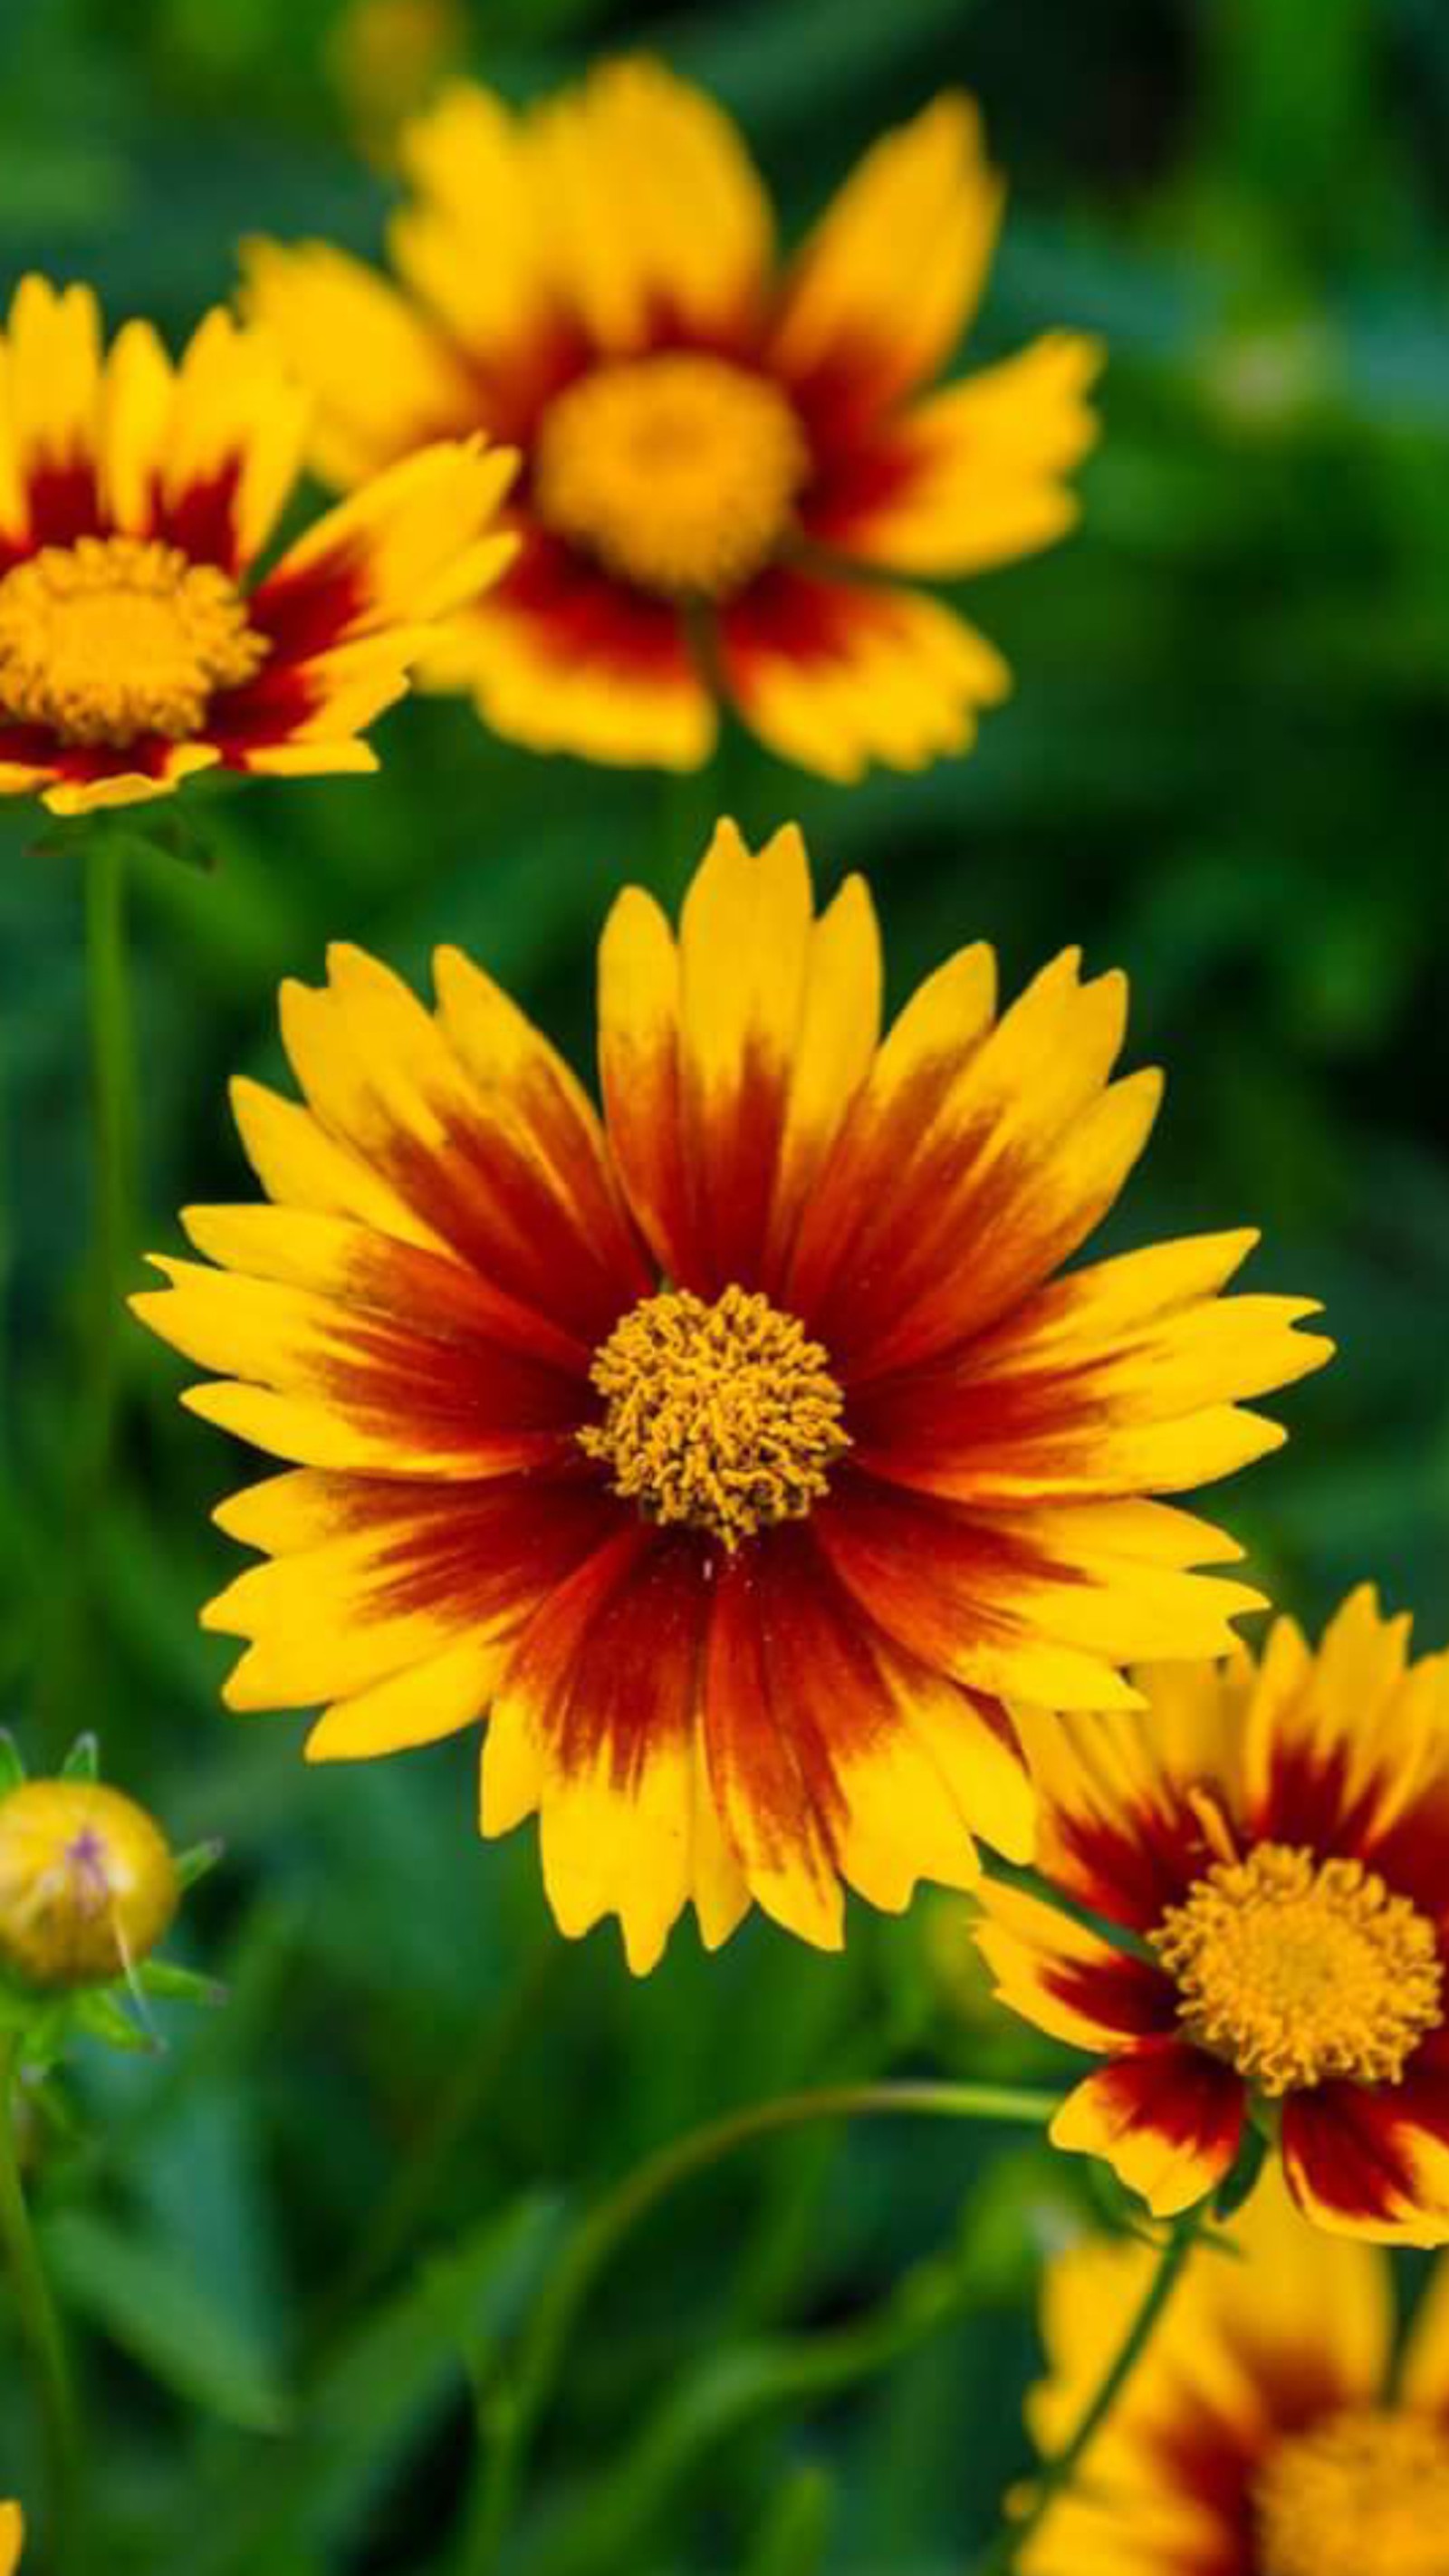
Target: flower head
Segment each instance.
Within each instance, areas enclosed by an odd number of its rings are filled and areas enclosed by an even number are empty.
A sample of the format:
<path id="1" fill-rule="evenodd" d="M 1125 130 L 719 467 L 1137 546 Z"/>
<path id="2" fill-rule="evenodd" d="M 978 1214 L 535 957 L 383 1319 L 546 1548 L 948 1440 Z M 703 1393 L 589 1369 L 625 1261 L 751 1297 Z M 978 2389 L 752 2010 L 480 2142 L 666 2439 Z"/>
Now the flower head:
<path id="1" fill-rule="evenodd" d="M 1255 1593 L 1187 1569 L 1237 1552 L 1217 1530 L 1147 1496 L 1227 1472 L 1282 1437 L 1238 1402 L 1318 1365 L 1329 1346 L 1295 1333 L 1303 1301 L 1218 1296 L 1253 1237 L 1198 1237 L 1053 1277 L 1112 1203 L 1147 1137 L 1160 1090 L 1153 1074 L 1109 1080 L 1125 1024 L 1121 978 L 1083 982 L 1069 953 L 998 1018 L 991 952 L 968 948 L 929 979 L 881 1041 L 879 945 L 867 891 L 853 879 L 818 920 L 799 834 L 786 829 L 757 857 L 723 824 L 685 902 L 677 939 L 652 899 L 628 890 L 610 916 L 599 961 L 603 1122 L 569 1072 L 493 983 L 455 950 L 438 952 L 436 1012 L 355 948 L 334 949 L 325 989 L 284 988 L 282 1026 L 304 1106 L 242 1082 L 234 1098 L 245 1145 L 274 1206 L 190 1210 L 187 1231 L 218 1269 L 163 1259 L 170 1287 L 136 1301 L 152 1327 L 225 1382 L 192 1391 L 195 1410 L 295 1464 L 222 1508 L 222 1526 L 267 1555 L 209 1607 L 207 1623 L 251 1641 L 227 1687 L 237 1709 L 331 1703 L 309 1741 L 313 1759 L 366 1757 L 445 1735 L 486 1713 L 482 1829 L 497 1834 L 538 1809 L 547 1892 L 568 1933 L 617 1911 L 634 1967 L 649 1967 L 687 1900 L 714 1944 L 754 1900 L 807 1940 L 840 1941 L 843 1879 L 878 1906 L 903 1907 L 921 1875 L 969 1885 L 975 1832 L 1024 1857 L 1032 1809 L 1006 1699 L 1134 1706 L 1117 1667 L 1137 1653 L 1215 1653 Z"/>
<path id="2" fill-rule="evenodd" d="M 1302 2220 L 1274 2174 L 1228 2228 L 1228 2255 L 1200 2250 L 1071 2488 L 1053 2506 L 1021 2555 L 1022 2576 L 1239 2576 L 1442 2576 L 1449 2561 L 1449 2274 L 1442 2263 L 1417 2313 L 1405 2351 L 1395 2364 L 1394 2298 L 1389 2262 L 1367 2245 L 1329 2241 Z M 1047 2458 L 1062 2446 L 1144 2293 L 1154 2257 L 1149 2247 L 1096 2244 L 1059 2256 L 1048 2274 L 1042 2323 L 1050 2374 L 1030 2400 L 1030 2429 Z"/>
<path id="3" fill-rule="evenodd" d="M 1071 527 L 1077 508 L 1065 482 L 1095 434 L 1086 398 L 1100 361 L 1094 343 L 1060 331 L 948 388 L 927 392 L 972 315 L 988 270 L 1003 201 L 969 100 L 948 94 L 866 156 L 793 261 L 780 265 L 769 203 L 739 135 L 711 100 L 649 60 L 623 60 L 520 116 L 482 88 L 459 81 L 404 133 L 399 154 L 413 195 L 391 227 L 398 287 L 331 246 L 250 246 L 248 301 L 277 331 L 320 400 L 314 453 L 321 472 L 344 487 L 436 434 L 482 425 L 524 453 L 512 519 L 523 543 L 505 582 L 452 630 L 429 675 L 472 692 L 486 721 L 512 739 L 605 761 L 692 768 L 711 752 L 721 698 L 785 758 L 845 780 L 877 762 L 912 769 L 969 744 L 978 710 L 1005 695 L 1009 675 L 993 647 L 915 580 L 966 575 L 1040 548 Z"/>
<path id="4" fill-rule="evenodd" d="M 1102 2154 L 1162 2214 L 1190 2204 L 1231 2167 L 1252 2104 L 1274 2129 L 1295 2198 L 1324 2227 L 1421 2243 L 1449 2242 L 1449 1657 L 1408 1661 L 1408 1620 L 1384 1620 L 1366 1587 L 1344 1605 L 1313 1654 L 1290 1621 L 1275 1624 L 1260 1666 L 1242 1649 L 1228 1665 L 1179 1666 L 1138 1674 L 1150 1711 L 1140 1726 L 1101 1717 L 1027 1720 L 1042 1809 L 1037 1867 L 1073 1901 L 1134 1940 L 1129 1953 L 1021 1892 L 983 1888 L 981 1941 L 1004 1999 L 1048 2030 L 1109 2060 L 1072 2095 L 1053 2131 L 1059 2144 Z"/>
<path id="5" fill-rule="evenodd" d="M 423 447 L 320 519 L 259 579 L 257 569 L 300 470 L 310 408 L 269 336 L 213 311 L 174 366 L 148 323 L 131 321 L 105 352 L 95 296 L 28 277 L 14 293 L 0 355 L 0 794 L 36 793 L 58 815 L 150 800 L 204 769 L 283 774 L 374 768 L 365 728 L 400 694 L 437 618 L 472 600 L 512 555 L 512 540 L 490 528 L 513 461 L 474 439 Z"/>
<path id="6" fill-rule="evenodd" d="M 175 1915 L 181 1889 L 169 1844 L 150 1814 L 123 1793 L 89 1778 L 28 1780 L 0 1798 L 0 1957 L 30 1985 L 47 1990 L 102 1983 L 124 1976 L 157 1946 Z"/>

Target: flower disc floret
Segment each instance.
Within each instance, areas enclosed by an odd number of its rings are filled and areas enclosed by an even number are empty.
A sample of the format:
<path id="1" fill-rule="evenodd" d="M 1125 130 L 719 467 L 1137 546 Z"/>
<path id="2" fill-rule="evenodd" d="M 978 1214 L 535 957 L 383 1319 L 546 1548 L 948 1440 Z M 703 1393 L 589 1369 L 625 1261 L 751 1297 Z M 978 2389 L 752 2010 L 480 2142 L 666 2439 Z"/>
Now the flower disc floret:
<path id="1" fill-rule="evenodd" d="M 741 588 L 772 556 L 792 519 L 794 498 L 809 470 L 808 449 L 797 415 L 783 392 L 764 377 L 702 352 L 681 352 L 602 367 L 567 389 L 549 408 L 541 425 L 533 487 L 544 524 L 588 551 L 615 574 L 663 596 L 726 597 Z"/>
<path id="2" fill-rule="evenodd" d="M 731 1285 L 712 1305 L 689 1292 L 668 1291 L 641 1301 L 621 1322 L 595 1357 L 591 1380 L 608 1405 L 603 1423 L 580 1430 L 580 1447 L 610 1469 L 615 1490 L 656 1522 L 685 1524 L 714 1533 L 730 1553 L 761 1530 L 807 1514 L 828 1489 L 828 1469 L 850 1444 L 841 1422 L 844 1399 L 821 1345 L 808 1339 L 799 1321 L 775 1308 L 765 1296 Z"/>
<path id="3" fill-rule="evenodd" d="M 1182 2019 L 1199 2043 L 1224 2057 L 1260 2091 L 1273 2097 L 1338 2076 L 1364 2083 L 1397 2083 L 1420 2040 L 1442 2021 L 1443 1975 L 1434 1928 L 1414 1906 L 1355 1858 L 1317 1859 L 1310 1849 L 1265 1842 L 1243 1860 L 1218 1862 L 1162 1919 L 1151 1944 L 1178 1984 Z"/>
<path id="4" fill-rule="evenodd" d="M 1256 2484 L 1257 2563 L 1264 2576 L 1443 2576 L 1449 2565 L 1449 2433 L 1440 2422 L 1408 2412 L 1349 2407 L 1280 2440 L 1268 2458 Z"/>
<path id="5" fill-rule="evenodd" d="M 8 721 L 47 726 L 65 744 L 104 744 L 122 750 L 147 733 L 180 742 L 202 726 L 214 690 L 242 685 L 256 674 L 269 652 L 268 641 L 250 627 L 244 602 L 234 584 L 214 565 L 190 562 L 175 546 L 123 536 L 85 536 L 69 546 L 46 546 L 0 579 L 0 709 Z"/>
<path id="6" fill-rule="evenodd" d="M 171 1924 L 179 1899 L 179 1880 L 169 1845 L 149 1813 L 116 1789 L 91 1781 L 62 1779 L 29 1781 L 0 1800 L 0 1956 L 34 1986 L 61 1989 L 108 1981 L 125 1972 L 153 1951 Z"/>

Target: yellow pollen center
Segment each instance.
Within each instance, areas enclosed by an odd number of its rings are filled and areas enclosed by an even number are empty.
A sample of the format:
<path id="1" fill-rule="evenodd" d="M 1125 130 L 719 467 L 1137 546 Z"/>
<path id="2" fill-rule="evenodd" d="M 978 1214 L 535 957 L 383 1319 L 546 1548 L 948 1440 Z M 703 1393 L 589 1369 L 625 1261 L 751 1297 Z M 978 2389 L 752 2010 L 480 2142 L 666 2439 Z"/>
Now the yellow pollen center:
<path id="1" fill-rule="evenodd" d="M 763 1528 L 806 1515 L 827 1490 L 829 1466 L 850 1444 L 841 1422 L 843 1399 L 820 1345 L 808 1339 L 798 1320 L 775 1309 L 765 1297 L 730 1285 L 712 1305 L 687 1291 L 666 1291 L 636 1304 L 596 1353 L 590 1378 L 607 1403 L 604 1421 L 577 1434 L 583 1450 L 610 1469 L 614 1490 L 659 1523 L 682 1523 L 712 1532 L 730 1552 Z"/>
<path id="2" fill-rule="evenodd" d="M 679 351 L 606 366 L 578 380 L 557 398 L 544 417 L 534 457 L 534 498 L 540 517 L 555 533 L 595 555 L 610 571 L 647 590 L 671 596 L 723 597 L 741 588 L 770 560 L 793 521 L 794 501 L 810 466 L 805 436 L 792 405 L 772 383 L 712 355 Z"/>
<path id="3" fill-rule="evenodd" d="M 1434 1928 L 1425 1916 L 1355 1859 L 1318 1860 L 1310 1850 L 1265 1841 L 1242 1860 L 1218 1862 L 1197 1882 L 1184 1902 L 1168 1910 L 1150 1940 L 1177 1983 L 1182 2020 L 1193 2039 L 1226 2059 L 1263 2094 L 1275 2096 L 1337 2076 L 1368 2084 L 1397 2083 L 1421 2038 L 1441 2023 L 1443 1978 Z"/>
<path id="4" fill-rule="evenodd" d="M 244 603 L 231 581 L 216 567 L 193 563 L 174 546 L 123 536 L 83 536 L 69 546 L 45 546 L 0 579 L 0 711 L 9 722 L 43 724 L 67 743 L 126 747 L 147 733 L 182 740 L 200 729 L 213 691 L 251 679 L 268 653 L 267 640 L 249 627 Z"/>
<path id="5" fill-rule="evenodd" d="M 1449 2432 L 1426 2416 L 1364 2409 L 1344 2410 L 1278 2443 L 1256 2484 L 1257 2564 L 1263 2576 L 1449 2576 Z"/>

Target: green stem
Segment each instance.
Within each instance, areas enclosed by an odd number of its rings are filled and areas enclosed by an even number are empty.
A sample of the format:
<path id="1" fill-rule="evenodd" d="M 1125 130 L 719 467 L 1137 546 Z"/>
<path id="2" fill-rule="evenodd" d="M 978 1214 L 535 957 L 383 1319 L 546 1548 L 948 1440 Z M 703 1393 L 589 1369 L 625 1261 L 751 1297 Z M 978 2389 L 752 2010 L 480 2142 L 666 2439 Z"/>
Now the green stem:
<path id="1" fill-rule="evenodd" d="M 136 1118 L 133 1023 L 128 971 L 125 908 L 125 846 L 114 831 L 96 831 L 86 852 L 86 944 L 92 1104 L 94 1244 L 89 1325 L 92 1372 L 87 1471 L 98 1489 L 108 1470 L 114 1441 L 119 1395 L 121 1320 L 135 1249 Z"/>
<path id="2" fill-rule="evenodd" d="M 1011 2576 L 1022 2551 L 1073 2477 L 1117 2404 L 1147 2348 L 1178 2283 L 1201 2232 L 1202 2212 L 1191 2210 L 1175 2222 L 1160 2251 L 1149 2284 L 1101 2380 L 1061 2449 L 1044 2463 L 1032 2487 L 1031 2502 L 1020 2516 L 1005 2525 L 975 2564 L 971 2576 Z"/>
<path id="3" fill-rule="evenodd" d="M 0 2033 L 0 2239 L 23 2339 L 30 2356 L 46 2441 L 53 2538 L 52 2559 L 57 2571 L 72 2565 L 76 2549 L 76 2524 L 82 2497 L 82 2471 L 77 2412 L 61 2324 L 36 2243 L 20 2171 L 15 2115 L 21 2048 L 19 2033 Z"/>
<path id="4" fill-rule="evenodd" d="M 580 2223 L 541 2293 L 525 2335 L 517 2369 L 510 2386 L 498 2392 L 483 2430 L 491 2444 L 477 2516 L 463 2560 L 463 2576 L 486 2576 L 494 2566 L 522 2477 L 532 2436 L 547 2405 L 558 2363 L 594 2281 L 635 2225 L 682 2183 L 763 2136 L 823 2120 L 905 2115 L 1046 2125 L 1060 2106 L 1057 2094 L 968 2084 L 904 2082 L 833 2086 L 787 2095 L 728 2114 L 673 2142 L 642 2162 Z"/>

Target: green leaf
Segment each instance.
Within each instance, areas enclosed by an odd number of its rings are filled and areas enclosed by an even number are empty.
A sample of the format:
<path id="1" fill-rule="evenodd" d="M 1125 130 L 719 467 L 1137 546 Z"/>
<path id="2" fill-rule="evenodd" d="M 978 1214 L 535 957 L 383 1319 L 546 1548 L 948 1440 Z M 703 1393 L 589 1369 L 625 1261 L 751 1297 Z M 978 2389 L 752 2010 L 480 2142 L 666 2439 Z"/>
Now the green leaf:
<path id="1" fill-rule="evenodd" d="M 45 2249 L 69 2304 L 188 2404 L 250 2432 L 279 2432 L 289 2422 L 290 2400 L 261 2352 L 216 2300 L 208 2286 L 163 2243 L 97 2215 L 73 2210 L 45 2222 Z"/>

